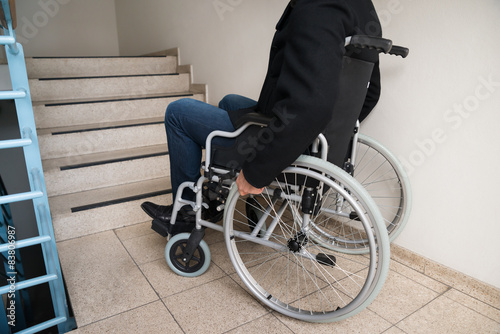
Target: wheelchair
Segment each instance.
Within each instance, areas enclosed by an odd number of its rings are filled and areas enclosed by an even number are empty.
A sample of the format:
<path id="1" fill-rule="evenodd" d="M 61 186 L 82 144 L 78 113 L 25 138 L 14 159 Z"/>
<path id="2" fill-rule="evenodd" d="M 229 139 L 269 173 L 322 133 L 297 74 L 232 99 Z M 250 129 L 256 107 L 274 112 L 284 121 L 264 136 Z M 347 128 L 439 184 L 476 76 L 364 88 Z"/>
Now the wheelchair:
<path id="1" fill-rule="evenodd" d="M 354 315 L 366 308 L 381 290 L 389 269 L 390 244 L 387 227 L 377 205 L 367 191 L 350 173 L 330 162 L 332 128 L 328 128 L 313 142 L 307 155 L 302 155 L 292 164 L 275 177 L 260 195 L 240 196 L 235 181 L 242 163 L 247 157 L 232 148 L 213 146 L 214 137 L 233 138 L 235 147 L 250 136 L 256 136 L 268 126 L 270 119 L 258 114 L 248 114 L 239 127 L 233 132 L 213 131 L 206 140 L 205 161 L 202 165 L 203 175 L 195 182 L 184 182 L 177 191 L 171 221 L 175 222 L 177 214 L 183 206 L 189 205 L 196 214 L 196 225 L 192 231 L 180 233 L 170 237 L 165 249 L 165 257 L 170 268 L 179 275 L 193 278 L 202 274 L 209 268 L 211 260 L 209 247 L 203 239 L 207 227 L 224 233 L 224 237 L 230 259 L 238 275 L 253 295 L 266 306 L 289 317 L 311 322 L 325 322 L 338 321 Z M 345 59 L 341 77 L 352 78 L 351 68 L 362 69 L 345 87 L 351 94 L 339 95 L 351 105 L 346 106 L 342 103 L 334 107 L 360 109 L 358 101 L 365 96 L 373 64 L 359 60 Z M 346 44 L 404 56 L 408 49 L 393 47 L 390 40 L 364 36 L 353 36 L 346 39 Z M 195 194 L 194 202 L 181 197 L 185 189 L 191 189 Z M 352 150 L 350 158 L 354 164 L 356 159 Z M 222 226 L 216 223 L 222 217 Z"/>
<path id="2" fill-rule="evenodd" d="M 390 243 L 403 231 L 411 212 L 412 195 L 410 182 L 407 173 L 402 165 L 392 152 L 376 140 L 364 134 L 360 133 L 360 123 L 357 121 L 352 140 L 350 145 L 349 152 L 344 165 L 344 169 L 352 175 L 365 189 L 370 195 L 377 205 L 383 217 L 389 236 Z"/>

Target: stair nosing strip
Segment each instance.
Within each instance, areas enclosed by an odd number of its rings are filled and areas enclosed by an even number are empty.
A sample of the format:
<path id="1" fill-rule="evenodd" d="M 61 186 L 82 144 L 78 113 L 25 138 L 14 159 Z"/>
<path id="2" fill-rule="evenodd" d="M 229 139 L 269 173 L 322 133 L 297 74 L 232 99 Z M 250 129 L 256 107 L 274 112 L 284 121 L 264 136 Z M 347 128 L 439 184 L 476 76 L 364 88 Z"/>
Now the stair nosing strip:
<path id="1" fill-rule="evenodd" d="M 162 74 L 144 74 L 126 75 L 122 75 L 102 76 L 98 76 L 76 77 L 64 77 L 42 78 L 34 79 L 32 80 L 46 81 L 67 80 L 76 80 L 97 79 L 107 79 L 118 78 L 139 77 L 143 77 L 164 76 L 178 76 L 181 74 L 179 73 L 164 73 Z"/>
<path id="2" fill-rule="evenodd" d="M 153 125 L 162 124 L 165 122 L 161 121 L 156 121 L 154 122 L 138 123 L 134 124 L 130 124 L 111 126 L 87 129 L 73 130 L 64 131 L 52 132 L 51 135 L 62 135 L 78 133 L 97 131 L 115 129 L 125 128 L 132 127 L 140 126 Z"/>
<path id="3" fill-rule="evenodd" d="M 78 164 L 63 166 L 59 167 L 60 171 L 75 170 L 73 169 L 85 168 L 102 165 L 123 162 L 149 158 L 163 156 L 168 155 L 168 152 L 160 152 L 156 153 L 153 153 L 140 155 L 136 156 L 120 158 L 105 160 L 93 162 Z"/>
<path id="4" fill-rule="evenodd" d="M 144 194 L 136 195 L 102 202 L 91 204 L 71 208 L 71 212 L 74 213 L 90 210 L 103 207 L 124 203 L 136 200 L 162 195 L 173 193 L 171 189 L 167 189 L 160 191 L 152 192 Z"/>
<path id="5" fill-rule="evenodd" d="M 142 100 L 153 99 L 170 98 L 183 97 L 194 96 L 196 93 L 187 93 L 183 94 L 166 95 L 156 96 L 132 97 L 128 97 L 122 98 L 118 97 L 113 99 L 111 98 L 103 100 L 82 101 L 74 102 L 67 102 L 47 103 L 43 105 L 46 107 L 64 106 L 71 105 L 87 104 L 100 103 L 108 103 L 124 101 Z"/>

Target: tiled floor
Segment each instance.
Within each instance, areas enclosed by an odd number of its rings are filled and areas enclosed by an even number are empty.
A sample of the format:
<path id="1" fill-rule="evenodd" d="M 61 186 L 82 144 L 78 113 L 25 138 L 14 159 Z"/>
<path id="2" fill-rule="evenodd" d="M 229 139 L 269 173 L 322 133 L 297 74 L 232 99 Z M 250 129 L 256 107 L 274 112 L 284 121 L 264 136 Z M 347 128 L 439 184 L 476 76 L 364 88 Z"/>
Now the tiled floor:
<path id="1" fill-rule="evenodd" d="M 262 306 L 244 289 L 230 262 L 221 233 L 209 230 L 204 240 L 210 245 L 212 264 L 206 273 L 196 278 L 181 277 L 173 273 L 167 265 L 163 254 L 166 241 L 150 229 L 150 223 L 146 222 L 137 225 L 65 241 L 58 243 L 61 261 L 79 328 L 71 333 L 77 334 L 90 333 L 273 333 L 383 333 L 391 334 L 408 333 L 500 333 L 500 305 L 489 305 L 418 272 L 393 260 L 389 276 L 380 295 L 368 308 L 356 316 L 340 322 L 325 324 L 314 324 L 302 322 L 285 317 Z"/>

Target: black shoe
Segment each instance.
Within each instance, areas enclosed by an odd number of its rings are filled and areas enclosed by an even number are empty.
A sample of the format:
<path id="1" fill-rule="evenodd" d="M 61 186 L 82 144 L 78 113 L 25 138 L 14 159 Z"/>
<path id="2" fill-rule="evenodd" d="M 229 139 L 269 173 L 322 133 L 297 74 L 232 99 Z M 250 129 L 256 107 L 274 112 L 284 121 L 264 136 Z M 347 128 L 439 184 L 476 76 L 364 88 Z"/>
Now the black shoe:
<path id="1" fill-rule="evenodd" d="M 152 218 L 160 221 L 166 223 L 170 223 L 173 209 L 173 205 L 165 206 L 159 205 L 149 202 L 145 202 L 141 204 L 141 208 Z M 190 223 L 194 223 L 196 218 L 194 211 L 190 210 L 189 206 L 184 206 L 178 211 L 177 215 L 176 222 L 183 223 L 181 222 Z"/>
<path id="2" fill-rule="evenodd" d="M 165 238 L 169 235 L 174 235 L 185 232 L 191 232 L 195 227 L 196 218 L 195 213 L 191 210 L 189 206 L 184 206 L 178 211 L 175 224 L 171 224 L 171 218 L 173 209 L 173 205 L 165 206 L 158 205 L 150 202 L 145 202 L 141 204 L 141 208 L 153 219 L 151 228 Z"/>

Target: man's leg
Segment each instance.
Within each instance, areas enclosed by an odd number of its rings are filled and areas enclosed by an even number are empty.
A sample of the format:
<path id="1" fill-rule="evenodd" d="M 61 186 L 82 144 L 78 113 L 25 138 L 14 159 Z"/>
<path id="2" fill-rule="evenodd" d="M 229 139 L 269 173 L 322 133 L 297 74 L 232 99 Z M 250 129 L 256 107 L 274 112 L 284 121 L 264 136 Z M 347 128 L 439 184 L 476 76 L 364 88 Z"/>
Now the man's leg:
<path id="1" fill-rule="evenodd" d="M 225 110 L 235 110 L 253 106 L 257 103 L 250 99 L 237 95 L 228 95 L 219 102 L 220 108 L 192 99 L 183 99 L 173 102 L 168 106 L 165 117 L 165 125 L 169 150 L 173 199 L 176 195 L 178 187 L 185 181 L 196 181 L 200 176 L 201 157 L 202 149 L 205 145 L 206 139 L 211 132 L 216 130 L 235 131 Z M 152 218 L 168 223 L 172 212 L 172 207 L 159 205 L 145 201 L 141 206 Z M 194 194 L 187 190 L 183 193 L 183 199 L 194 200 Z M 178 221 L 191 222 L 189 217 L 180 215 Z"/>
<path id="2" fill-rule="evenodd" d="M 239 95 L 233 94 L 229 94 L 224 97 L 219 103 L 219 108 L 228 111 L 232 111 L 240 109 L 249 108 L 254 106 L 258 103 L 256 101 L 246 97 Z"/>
<path id="3" fill-rule="evenodd" d="M 234 128 L 228 116 L 226 111 L 203 102 L 190 99 L 183 99 L 172 103 L 168 106 L 165 117 L 165 125 L 169 151 L 172 189 L 174 198 L 181 183 L 188 181 L 197 181 L 200 176 L 200 172 L 202 149 L 205 145 L 206 139 L 211 132 L 216 130 L 229 131 L 234 131 Z M 185 198 L 192 200 L 193 196 L 192 192 L 188 192 Z"/>

